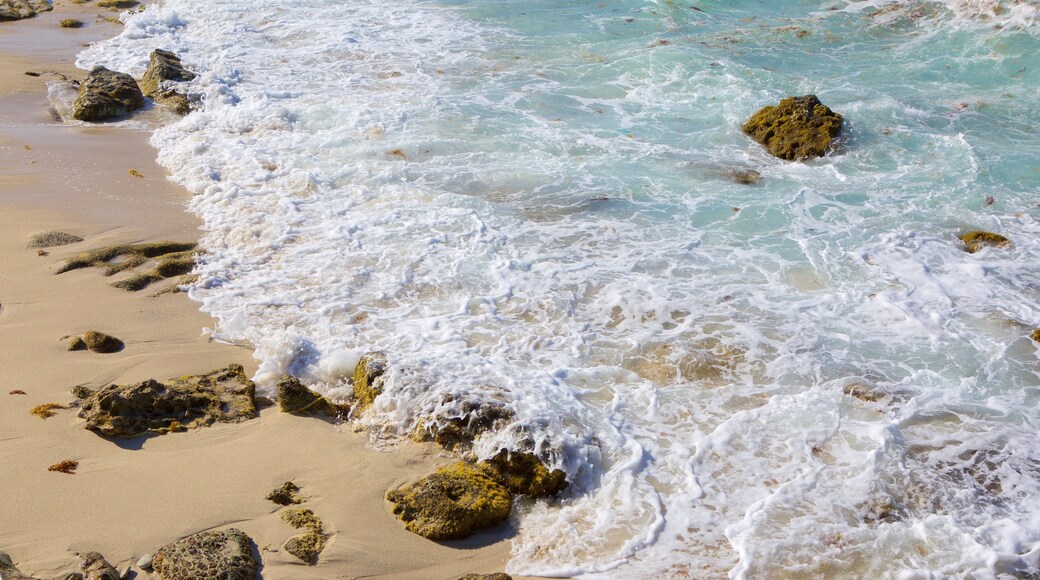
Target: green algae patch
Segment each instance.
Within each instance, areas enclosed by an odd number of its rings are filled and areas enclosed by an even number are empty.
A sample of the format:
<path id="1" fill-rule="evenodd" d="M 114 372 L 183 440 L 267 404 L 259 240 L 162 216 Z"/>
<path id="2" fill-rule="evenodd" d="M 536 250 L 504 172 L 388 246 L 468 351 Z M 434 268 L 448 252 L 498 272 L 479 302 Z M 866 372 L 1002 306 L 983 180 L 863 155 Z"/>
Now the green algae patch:
<path id="1" fill-rule="evenodd" d="M 777 106 L 767 106 L 759 110 L 743 125 L 742 131 L 764 146 L 771 155 L 787 160 L 798 160 L 825 155 L 830 148 L 835 137 L 840 133 L 844 118 L 821 103 L 815 95 L 784 98 Z"/>
<path id="2" fill-rule="evenodd" d="M 370 352 L 361 357 L 355 369 L 353 387 L 354 395 L 357 401 L 357 410 L 362 410 L 368 407 L 382 391 L 387 362 L 386 354 L 380 352 Z"/>
<path id="3" fill-rule="evenodd" d="M 1007 238 L 998 234 L 981 230 L 973 230 L 958 237 L 964 244 L 965 251 L 969 253 L 975 253 L 986 247 L 997 247 L 1001 248 L 1011 246 L 1011 241 Z"/>
<path id="4" fill-rule="evenodd" d="M 495 526 L 508 519 L 512 506 L 512 498 L 509 490 L 481 467 L 467 462 L 460 462 L 437 469 L 431 474 L 404 488 L 387 492 L 386 499 L 393 504 L 393 512 L 404 522 L 407 530 L 432 540 L 447 540 L 464 538 L 477 531 Z"/>

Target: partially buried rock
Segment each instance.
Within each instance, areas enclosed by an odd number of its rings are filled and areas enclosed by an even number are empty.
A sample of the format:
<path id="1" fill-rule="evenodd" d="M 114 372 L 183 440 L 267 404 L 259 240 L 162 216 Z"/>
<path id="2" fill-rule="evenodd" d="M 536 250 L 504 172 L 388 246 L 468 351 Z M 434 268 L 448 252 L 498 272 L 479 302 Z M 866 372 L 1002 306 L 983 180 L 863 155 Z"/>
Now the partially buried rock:
<path id="1" fill-rule="evenodd" d="M 321 552 L 325 546 L 325 532 L 321 520 L 309 509 L 298 508 L 284 511 L 281 518 L 295 529 L 305 529 L 306 533 L 289 539 L 285 545 L 285 550 L 302 561 L 311 565 L 315 565 Z"/>
<path id="2" fill-rule="evenodd" d="M 59 231 L 49 231 L 47 232 L 39 233 L 32 236 L 28 245 L 29 248 L 48 248 L 76 243 L 84 241 L 81 237 L 63 232 Z"/>
<path id="3" fill-rule="evenodd" d="M 83 335 L 83 340 L 88 350 L 98 353 L 114 353 L 124 349 L 124 343 L 119 339 L 110 335 L 96 331 L 90 330 Z"/>
<path id="4" fill-rule="evenodd" d="M 88 350 L 87 344 L 81 336 L 75 336 L 71 338 L 70 337 L 67 349 L 69 351 L 79 351 Z"/>
<path id="5" fill-rule="evenodd" d="M 357 409 L 361 410 L 372 404 L 376 397 L 381 393 L 385 379 L 384 375 L 387 365 L 387 359 L 385 354 L 381 352 L 370 352 L 361 357 L 355 369 L 353 391 L 358 403 Z"/>
<path id="6" fill-rule="evenodd" d="M 154 555 L 151 566 L 162 580 L 194 580 L 204 578 L 227 580 L 255 580 L 260 563 L 254 558 L 250 545 L 251 539 L 241 531 L 233 528 L 228 530 L 202 532 L 177 541 L 162 548 Z"/>
<path id="7" fill-rule="evenodd" d="M 85 580 L 120 580 L 120 575 L 116 569 L 110 564 L 105 559 L 99 552 L 89 552 L 81 555 L 83 559 L 80 566 Z"/>
<path id="8" fill-rule="evenodd" d="M 753 115 L 744 125 L 742 131 L 764 146 L 770 154 L 785 160 L 798 160 L 825 155 L 841 129 L 843 121 L 842 116 L 821 103 L 815 95 L 784 98 L 777 106 L 766 106 Z"/>
<path id="9" fill-rule="evenodd" d="M 78 94 L 73 104 L 73 117 L 78 120 L 92 122 L 101 121 L 123 116 L 143 107 L 145 103 L 143 95 L 135 80 L 129 75 L 98 66 L 91 71 L 80 85 Z"/>
<path id="10" fill-rule="evenodd" d="M 85 24 L 81 21 L 76 19 L 63 19 L 60 23 L 61 28 L 81 28 Z"/>
<path id="11" fill-rule="evenodd" d="M 23 574 L 14 564 L 10 556 L 6 553 L 0 552 L 0 577 L 4 580 L 37 580 L 36 578 Z"/>
<path id="12" fill-rule="evenodd" d="M 170 82 L 183 82 L 195 79 L 195 74 L 184 67 L 179 57 L 172 52 L 156 49 L 151 53 L 148 67 L 143 76 L 140 85 L 144 94 L 182 114 L 187 114 L 192 109 L 192 104 L 186 95 L 173 89 L 164 87 Z"/>
<path id="13" fill-rule="evenodd" d="M 457 580 L 513 580 L 510 575 L 503 573 L 490 573 L 488 574 L 467 574 L 461 577 Z"/>
<path id="14" fill-rule="evenodd" d="M 279 505 L 285 506 L 303 503 L 304 499 L 298 493 L 300 490 L 298 486 L 291 482 L 285 482 L 282 486 L 270 492 L 265 498 Z"/>
<path id="15" fill-rule="evenodd" d="M 300 415 L 339 417 L 340 409 L 325 397 L 312 391 L 305 386 L 295 377 L 284 375 L 278 382 L 276 386 L 277 401 L 282 412 Z"/>
<path id="16" fill-rule="evenodd" d="M 53 7 L 47 0 L 0 0 L 0 21 L 11 20 L 17 20 L 32 17 L 41 12 L 51 11 Z"/>
<path id="17" fill-rule="evenodd" d="M 1011 245 L 1011 241 L 1007 238 L 1001 235 L 987 231 L 975 230 L 962 235 L 958 238 L 964 243 L 964 249 L 969 253 L 975 253 L 986 247 L 1007 247 Z"/>
<path id="18" fill-rule="evenodd" d="M 79 417 L 86 419 L 86 428 L 109 437 L 127 438 L 150 434 L 158 434 L 207 426 L 217 422 L 231 423 L 243 421 L 257 417 L 254 400 L 255 386 L 245 375 L 243 366 L 231 365 L 227 368 L 202 375 L 185 376 L 162 383 L 154 379 L 126 386 L 111 385 L 92 394 L 83 402 Z"/>
<path id="19" fill-rule="evenodd" d="M 394 504 L 393 512 L 404 521 L 408 530 L 432 540 L 448 540 L 465 538 L 473 533 L 499 524 L 507 519 L 511 511 L 512 501 L 510 491 L 480 467 L 466 462 L 461 462 L 439 469 L 409 486 L 401 489 L 388 491 L 385 498 Z"/>

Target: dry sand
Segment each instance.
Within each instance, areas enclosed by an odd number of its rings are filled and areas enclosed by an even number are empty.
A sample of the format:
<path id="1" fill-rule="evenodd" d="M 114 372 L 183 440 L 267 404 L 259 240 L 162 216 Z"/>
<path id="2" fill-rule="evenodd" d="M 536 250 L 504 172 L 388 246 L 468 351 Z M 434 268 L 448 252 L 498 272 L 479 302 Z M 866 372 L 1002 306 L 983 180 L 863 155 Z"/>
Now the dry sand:
<path id="1" fill-rule="evenodd" d="M 210 342 L 201 330 L 213 324 L 184 293 L 152 297 L 155 286 L 136 294 L 113 288 L 97 268 L 53 274 L 64 257 L 111 243 L 197 239 L 199 222 L 183 210 L 189 193 L 165 179 L 143 130 L 107 125 L 89 127 L 63 124 L 51 114 L 45 83 L 58 75 L 26 76 L 23 71 L 51 71 L 81 77 L 71 63 L 83 44 L 118 32 L 118 26 L 98 20 L 115 13 L 59 0 L 53 12 L 19 22 L 0 22 L 0 491 L 0 551 L 8 552 L 24 573 L 47 579 L 76 569 L 76 552 L 97 551 L 120 568 L 170 542 L 202 530 L 234 526 L 246 532 L 261 549 L 264 578 L 455 578 L 464 573 L 501 571 L 508 557 L 508 542 L 496 541 L 506 530 L 451 545 L 430 542 L 406 531 L 387 509 L 382 497 L 387 489 L 411 481 L 452 460 L 431 446 L 405 443 L 389 454 L 369 448 L 367 434 L 354 432 L 351 425 L 290 416 L 268 407 L 257 420 L 118 444 L 87 431 L 73 409 L 46 420 L 30 415 L 29 409 L 44 402 L 70 403 L 75 385 L 94 387 L 211 371 L 235 362 L 255 371 L 250 349 Z M 279 547 L 297 532 L 281 521 L 277 506 L 264 498 L 267 492 L 290 479 L 300 486 L 307 503 L 334 534 L 316 566 L 305 566 Z M 62 337 L 92 329 L 108 332 L 126 341 L 125 350 L 112 354 L 67 351 Z M 49 249 L 45 257 L 25 247 L 32 233 L 58 229 L 84 237 L 85 242 Z M 47 471 L 47 467 L 66 458 L 80 462 L 74 476 Z M 72 17 L 89 23 L 83 30 L 60 29 L 59 20 Z M 143 118 L 160 121 L 162 112 L 152 111 Z M 139 578 L 153 577 L 137 568 Z"/>

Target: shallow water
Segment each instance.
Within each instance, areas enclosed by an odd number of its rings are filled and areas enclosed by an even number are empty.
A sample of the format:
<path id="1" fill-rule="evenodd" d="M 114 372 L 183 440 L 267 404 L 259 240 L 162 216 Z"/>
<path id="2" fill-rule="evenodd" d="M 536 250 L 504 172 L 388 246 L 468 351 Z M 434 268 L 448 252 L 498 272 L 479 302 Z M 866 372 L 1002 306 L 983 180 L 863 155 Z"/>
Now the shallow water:
<path id="1" fill-rule="evenodd" d="M 1040 107 L 1040 5 L 1032 1 L 856 2 L 583 2 L 459 0 L 448 2 L 213 0 L 202 14 L 186 0 L 169 0 L 127 17 L 125 34 L 85 50 L 79 60 L 141 74 L 153 47 L 174 50 L 200 75 L 188 88 L 204 95 L 205 108 L 154 133 L 160 163 L 196 195 L 190 208 L 205 219 L 207 257 L 191 295 L 218 319 L 217 338 L 255 343 L 261 387 L 288 371 L 341 395 L 359 354 L 384 349 L 393 363 L 386 391 L 360 421 L 388 437 L 457 413 L 466 400 L 496 400 L 516 413 L 513 422 L 477 442 L 483 456 L 503 446 L 530 445 L 576 482 L 560 503 L 523 506 L 509 572 L 618 577 L 927 577 L 1040 573 L 1040 454 L 1036 449 L 1040 362 L 1028 333 L 1039 324 L 1040 143 L 1034 126 Z M 739 132 L 747 116 L 787 95 L 812 93 L 845 117 L 845 134 L 833 155 L 805 163 L 776 161 Z M 1011 238 L 1012 247 L 966 254 L 956 236 L 980 227 Z M 762 177 L 756 184 L 739 183 L 749 169 Z"/>

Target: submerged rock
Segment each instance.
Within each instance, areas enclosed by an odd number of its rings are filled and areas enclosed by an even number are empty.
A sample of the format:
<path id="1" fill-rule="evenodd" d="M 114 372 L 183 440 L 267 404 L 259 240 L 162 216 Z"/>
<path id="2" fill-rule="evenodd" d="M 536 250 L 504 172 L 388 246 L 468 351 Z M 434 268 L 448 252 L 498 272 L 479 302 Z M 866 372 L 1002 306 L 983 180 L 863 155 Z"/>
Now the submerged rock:
<path id="1" fill-rule="evenodd" d="M 393 512 L 404 521 L 408 530 L 432 540 L 445 540 L 465 538 L 473 533 L 499 524 L 507 519 L 513 506 L 510 491 L 479 466 L 466 462 L 460 462 L 440 469 L 409 486 L 387 492 L 386 499 L 394 504 Z"/>
<path id="2" fill-rule="evenodd" d="M 340 408 L 325 397 L 312 391 L 305 386 L 295 377 L 284 375 L 276 384 L 276 395 L 278 404 L 282 412 L 300 415 L 338 417 L 341 413 Z"/>
<path id="3" fill-rule="evenodd" d="M 156 101 L 169 107 L 180 114 L 187 114 L 192 109 L 192 104 L 187 95 L 172 89 L 164 88 L 164 82 L 181 82 L 193 80 L 196 75 L 183 66 L 179 57 L 171 52 L 160 49 L 156 49 L 151 53 L 148 67 L 143 76 L 140 85 L 143 93 Z"/>
<path id="4" fill-rule="evenodd" d="M 152 567 L 161 580 L 194 580 L 202 578 L 211 578 L 225 580 L 255 580 L 260 564 L 254 557 L 250 544 L 250 538 L 240 530 L 232 528 L 227 530 L 202 532 L 182 539 L 163 547 L 157 551 L 152 560 Z"/>
<path id="5" fill-rule="evenodd" d="M 32 236 L 28 245 L 29 248 L 48 248 L 76 243 L 84 241 L 81 237 L 63 232 L 59 231 L 49 231 L 47 232 L 39 233 Z"/>
<path id="6" fill-rule="evenodd" d="M 481 434 L 512 418 L 512 412 L 502 404 L 489 401 L 474 401 L 464 401 L 460 406 L 461 416 L 448 418 L 441 417 L 434 423 L 428 426 L 422 423 L 417 430 L 416 438 L 420 440 L 432 440 L 449 450 L 467 447 Z"/>
<path id="7" fill-rule="evenodd" d="M 964 249 L 969 253 L 975 253 L 979 251 L 984 247 L 1007 247 L 1011 245 L 1011 241 L 1007 238 L 998 234 L 981 230 L 974 230 L 960 236 L 959 239 L 965 244 Z"/>
<path id="8" fill-rule="evenodd" d="M 4 580 L 39 580 L 23 573 L 14 565 L 13 561 L 9 555 L 3 552 L 0 552 L 0 577 Z"/>
<path id="9" fill-rule="evenodd" d="M 98 66 L 92 69 L 80 86 L 78 94 L 73 104 L 73 117 L 78 120 L 92 122 L 96 122 L 123 116 L 143 107 L 145 103 L 143 95 L 135 80 L 129 75 Z"/>
<path id="10" fill-rule="evenodd" d="M 362 410 L 370 405 L 382 391 L 387 362 L 386 354 L 380 352 L 370 352 L 361 357 L 355 369 L 353 388 L 354 395 L 357 400 L 357 410 Z"/>
<path id="11" fill-rule="evenodd" d="M 797 160 L 825 155 L 842 126 L 843 118 L 821 103 L 815 95 L 784 98 L 777 106 L 766 106 L 753 115 L 744 125 L 742 131 L 764 146 L 770 154 L 785 160 Z"/>
<path id="12" fill-rule="evenodd" d="M 126 386 L 112 385 L 92 394 L 83 402 L 79 417 L 86 419 L 86 428 L 109 437 L 128 438 L 148 434 L 158 434 L 212 425 L 217 422 L 240 422 L 257 417 L 254 400 L 255 386 L 246 376 L 242 366 L 234 364 L 226 368 L 203 375 L 185 376 L 162 383 L 154 379 Z"/>
<path id="13" fill-rule="evenodd" d="M 0 0 L 0 21 L 17 20 L 32 17 L 39 13 L 49 11 L 53 9 L 52 4 L 44 0 Z"/>
<path id="14" fill-rule="evenodd" d="M 1040 328 L 1037 328 L 1032 331 L 1031 335 L 1031 339 L 1035 342 L 1036 342 L 1040 343 Z"/>
<path id="15" fill-rule="evenodd" d="M 83 558 L 80 567 L 83 573 L 84 580 L 120 580 L 120 574 L 99 552 L 88 552 L 80 556 Z"/>

